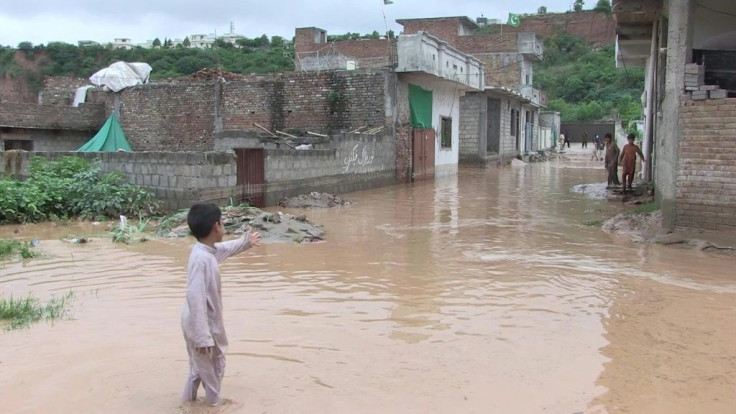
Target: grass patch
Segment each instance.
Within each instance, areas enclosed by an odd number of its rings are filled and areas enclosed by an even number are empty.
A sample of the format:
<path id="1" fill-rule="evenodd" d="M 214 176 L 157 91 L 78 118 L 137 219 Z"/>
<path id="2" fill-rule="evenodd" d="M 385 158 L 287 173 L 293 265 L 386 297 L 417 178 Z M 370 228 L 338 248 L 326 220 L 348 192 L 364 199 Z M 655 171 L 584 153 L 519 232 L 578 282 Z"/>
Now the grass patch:
<path id="1" fill-rule="evenodd" d="M 604 220 L 598 219 L 594 220 L 591 220 L 583 222 L 583 225 L 588 226 L 599 227 L 603 225 Z"/>
<path id="2" fill-rule="evenodd" d="M 650 203 L 642 204 L 638 206 L 634 209 L 626 213 L 627 216 L 631 216 L 639 214 L 651 213 L 660 210 L 660 205 L 654 201 Z"/>
<path id="3" fill-rule="evenodd" d="M 65 317 L 68 313 L 68 307 L 74 297 L 74 293 L 71 291 L 59 297 L 51 298 L 47 303 L 43 304 L 36 298 L 29 294 L 24 298 L 16 299 L 11 295 L 8 300 L 0 296 L 0 322 L 5 322 L 5 328 L 9 330 L 28 327 L 33 323 L 42 320 L 55 320 Z"/>
<path id="4" fill-rule="evenodd" d="M 121 220 L 110 231 L 113 243 L 117 243 L 119 242 L 127 244 L 143 242 L 148 240 L 144 233 L 149 223 L 150 219 L 139 219 L 137 224 L 129 223 L 127 219 L 124 219 L 121 215 Z"/>
<path id="5" fill-rule="evenodd" d="M 29 242 L 25 242 L 16 240 L 0 239 L 0 259 L 11 258 L 18 256 L 25 259 L 33 258 L 38 256 L 37 252 L 33 250 L 33 244 Z"/>

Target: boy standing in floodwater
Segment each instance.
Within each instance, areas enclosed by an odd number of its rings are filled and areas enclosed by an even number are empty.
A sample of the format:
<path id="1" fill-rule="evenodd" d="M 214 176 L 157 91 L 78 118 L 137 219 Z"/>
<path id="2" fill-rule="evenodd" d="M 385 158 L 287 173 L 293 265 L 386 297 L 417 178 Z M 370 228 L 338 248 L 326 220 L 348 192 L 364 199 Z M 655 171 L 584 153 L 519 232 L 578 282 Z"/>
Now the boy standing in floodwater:
<path id="1" fill-rule="evenodd" d="M 636 155 L 639 154 L 643 160 L 644 158 L 643 154 L 638 146 L 634 142 L 634 135 L 630 133 L 627 137 L 628 142 L 621 151 L 619 158 L 619 163 L 623 165 L 622 177 L 623 187 L 623 191 L 626 192 L 628 187 L 628 191 L 631 191 L 636 167 Z"/>
<path id="2" fill-rule="evenodd" d="M 192 234 L 197 240 L 191 252 L 188 264 L 187 295 L 182 311 L 181 323 L 189 358 L 189 373 L 182 399 L 184 402 L 196 400 L 198 388 L 201 382 L 206 392 L 205 402 L 214 406 L 220 404 L 219 394 L 225 366 L 225 354 L 228 343 L 224 327 L 219 263 L 231 256 L 259 244 L 261 237 L 259 233 L 248 230 L 244 236 L 239 239 L 226 242 L 222 242 L 225 231 L 221 220 L 222 212 L 215 204 L 199 203 L 192 206 L 187 217 L 187 222 Z"/>

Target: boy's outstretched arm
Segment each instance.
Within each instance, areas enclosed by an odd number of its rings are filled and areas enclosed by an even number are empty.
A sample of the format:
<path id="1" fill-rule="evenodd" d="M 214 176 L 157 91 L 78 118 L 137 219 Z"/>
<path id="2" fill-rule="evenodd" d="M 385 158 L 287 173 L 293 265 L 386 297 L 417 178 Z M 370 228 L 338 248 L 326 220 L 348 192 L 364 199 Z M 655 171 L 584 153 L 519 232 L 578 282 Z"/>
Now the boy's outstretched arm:
<path id="1" fill-rule="evenodd" d="M 255 232 L 250 228 L 241 238 L 225 242 L 216 243 L 215 246 L 216 250 L 215 255 L 218 263 L 223 261 L 229 257 L 237 254 L 251 247 L 259 244 L 261 240 L 261 236 L 259 232 Z"/>

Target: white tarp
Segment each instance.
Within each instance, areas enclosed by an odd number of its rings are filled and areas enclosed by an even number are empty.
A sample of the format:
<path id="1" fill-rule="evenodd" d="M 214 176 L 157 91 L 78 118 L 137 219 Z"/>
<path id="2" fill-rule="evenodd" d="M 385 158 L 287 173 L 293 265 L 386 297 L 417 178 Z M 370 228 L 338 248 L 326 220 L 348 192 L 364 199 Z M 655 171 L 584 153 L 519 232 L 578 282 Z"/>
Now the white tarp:
<path id="1" fill-rule="evenodd" d="M 73 103 L 73 107 L 78 107 L 81 103 L 85 103 L 86 102 L 86 98 L 87 90 L 95 87 L 88 85 L 86 86 L 80 87 L 76 89 L 75 95 Z"/>
<path id="2" fill-rule="evenodd" d="M 151 66 L 146 63 L 129 63 L 120 61 L 112 64 L 108 67 L 97 72 L 89 78 L 92 83 L 98 86 L 104 86 L 116 92 L 128 87 L 147 83 L 149 79 L 149 75 L 152 70 Z"/>

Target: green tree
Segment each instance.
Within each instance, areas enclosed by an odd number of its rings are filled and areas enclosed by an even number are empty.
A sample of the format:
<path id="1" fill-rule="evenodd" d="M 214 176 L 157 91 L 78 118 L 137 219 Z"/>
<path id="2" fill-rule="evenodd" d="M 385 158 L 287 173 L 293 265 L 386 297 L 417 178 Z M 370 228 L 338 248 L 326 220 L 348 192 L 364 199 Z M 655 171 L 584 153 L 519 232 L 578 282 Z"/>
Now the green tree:
<path id="1" fill-rule="evenodd" d="M 593 10 L 597 11 L 610 13 L 611 11 L 611 4 L 610 0 L 598 0 Z"/>
<path id="2" fill-rule="evenodd" d="M 183 41 L 182 44 L 184 47 L 189 48 L 191 45 L 191 43 L 188 37 L 189 36 L 186 36 Z"/>
<path id="3" fill-rule="evenodd" d="M 161 41 L 158 37 L 153 40 L 152 45 L 154 48 L 158 48 L 162 46 L 162 42 Z"/>
<path id="4" fill-rule="evenodd" d="M 578 12 L 583 10 L 584 2 L 583 0 L 575 0 L 574 5 L 573 7 L 574 11 Z"/>
<path id="5" fill-rule="evenodd" d="M 540 14 L 546 14 L 547 12 L 547 7 L 545 6 L 541 6 L 540 8 L 539 6 L 537 13 Z"/>

